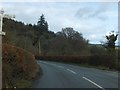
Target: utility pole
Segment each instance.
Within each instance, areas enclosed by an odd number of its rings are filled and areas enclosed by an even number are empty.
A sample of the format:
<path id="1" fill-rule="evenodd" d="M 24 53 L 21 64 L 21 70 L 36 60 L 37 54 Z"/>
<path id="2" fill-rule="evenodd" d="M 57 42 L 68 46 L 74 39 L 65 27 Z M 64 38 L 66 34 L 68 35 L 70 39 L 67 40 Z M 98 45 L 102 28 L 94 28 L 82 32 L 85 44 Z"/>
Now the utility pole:
<path id="1" fill-rule="evenodd" d="M 38 45 L 39 50 L 38 52 L 40 57 L 41 54 L 41 50 L 40 41 L 40 36 L 39 38 L 39 42 L 38 40 L 39 46 Z"/>
<path id="2" fill-rule="evenodd" d="M 0 89 L 2 89 L 2 36 L 5 35 L 5 32 L 2 31 L 3 22 L 3 18 L 9 18 L 7 19 L 15 18 L 15 15 L 4 14 L 4 10 L 2 8 L 0 11 Z"/>

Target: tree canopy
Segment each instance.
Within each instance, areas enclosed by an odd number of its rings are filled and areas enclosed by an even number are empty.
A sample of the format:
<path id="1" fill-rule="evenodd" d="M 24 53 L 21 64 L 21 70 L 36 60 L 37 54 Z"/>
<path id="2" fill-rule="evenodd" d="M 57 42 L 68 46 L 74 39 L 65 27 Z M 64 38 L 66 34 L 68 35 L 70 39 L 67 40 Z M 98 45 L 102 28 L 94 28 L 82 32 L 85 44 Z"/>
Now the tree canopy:
<path id="1" fill-rule="evenodd" d="M 37 28 L 39 32 L 48 31 L 48 24 L 46 20 L 45 22 L 45 18 L 43 13 L 40 17 L 38 22 L 37 23 Z"/>
<path id="2" fill-rule="evenodd" d="M 111 31 L 109 35 L 106 35 L 107 42 L 106 43 L 106 48 L 110 50 L 111 49 L 115 49 L 115 42 L 117 39 L 118 34 L 115 34 L 114 31 Z"/>

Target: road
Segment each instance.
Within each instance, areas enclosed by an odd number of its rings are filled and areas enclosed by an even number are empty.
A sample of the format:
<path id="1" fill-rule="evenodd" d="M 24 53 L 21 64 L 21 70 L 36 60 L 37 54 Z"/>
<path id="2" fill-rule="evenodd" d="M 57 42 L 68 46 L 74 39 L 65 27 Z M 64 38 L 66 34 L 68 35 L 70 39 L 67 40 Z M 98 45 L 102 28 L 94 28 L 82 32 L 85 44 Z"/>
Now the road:
<path id="1" fill-rule="evenodd" d="M 101 70 L 93 68 L 91 68 L 82 67 L 75 65 L 65 64 L 57 62 L 43 61 L 38 61 L 38 63 L 41 67 L 43 72 L 42 76 L 38 79 L 36 84 L 33 86 L 36 88 L 95 88 L 99 90 L 107 90 L 107 88 L 118 88 L 118 72 L 114 72 L 110 71 Z"/>

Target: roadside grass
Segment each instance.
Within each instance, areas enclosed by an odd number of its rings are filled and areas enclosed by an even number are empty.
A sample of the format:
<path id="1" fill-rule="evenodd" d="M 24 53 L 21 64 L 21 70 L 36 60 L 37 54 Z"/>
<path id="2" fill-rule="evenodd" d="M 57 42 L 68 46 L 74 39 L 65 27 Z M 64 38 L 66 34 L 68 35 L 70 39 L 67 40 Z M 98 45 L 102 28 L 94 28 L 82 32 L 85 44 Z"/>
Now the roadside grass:
<path id="1" fill-rule="evenodd" d="M 76 65 L 81 67 L 94 68 L 102 70 L 115 71 L 117 70 L 114 69 L 110 69 L 109 67 L 101 66 L 95 66 L 87 64 L 74 63 L 68 62 L 59 62 L 65 64 Z"/>
<path id="2" fill-rule="evenodd" d="M 29 79 L 24 79 L 18 80 L 17 84 L 16 82 L 16 87 L 21 88 L 33 88 L 33 87 L 37 80 L 42 74 L 42 70 L 40 66 L 39 65 L 38 70 L 36 70 L 35 76 Z"/>
<path id="3" fill-rule="evenodd" d="M 32 82 L 28 80 L 22 79 L 23 80 L 19 80 L 16 84 L 16 87 L 23 88 L 31 87 L 32 86 Z"/>
<path id="4" fill-rule="evenodd" d="M 100 65 L 97 66 L 83 63 L 79 64 L 81 63 L 77 63 L 67 62 L 60 62 L 62 63 L 74 65 L 80 66 L 81 67 L 94 68 L 102 70 L 114 71 L 118 71 L 120 70 L 116 70 L 116 69 L 104 66 L 100 66 Z M 120 61 L 118 64 L 118 69 L 120 66 Z"/>
<path id="5" fill-rule="evenodd" d="M 117 70 L 114 69 L 110 69 L 109 67 L 101 66 L 95 66 L 87 64 L 75 64 L 75 63 L 72 65 L 76 65 L 89 68 L 94 68 L 102 70 L 115 71 Z"/>

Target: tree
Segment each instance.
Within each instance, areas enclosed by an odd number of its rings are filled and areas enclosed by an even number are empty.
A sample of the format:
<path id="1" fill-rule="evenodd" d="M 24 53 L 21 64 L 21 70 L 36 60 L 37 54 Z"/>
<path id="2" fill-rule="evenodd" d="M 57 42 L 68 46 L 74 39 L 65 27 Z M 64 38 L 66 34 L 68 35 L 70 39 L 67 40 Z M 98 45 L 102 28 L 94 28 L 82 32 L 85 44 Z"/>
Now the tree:
<path id="1" fill-rule="evenodd" d="M 33 43 L 33 45 L 37 44 L 38 42 L 38 55 L 41 55 L 41 48 L 40 44 L 41 46 L 40 41 L 41 35 L 46 32 L 48 32 L 48 24 L 46 20 L 45 22 L 45 18 L 43 13 L 40 17 L 38 22 L 37 23 L 37 27 L 36 25 L 37 31 L 36 37 Z"/>
<path id="2" fill-rule="evenodd" d="M 104 46 L 110 51 L 115 49 L 115 42 L 117 39 L 118 34 L 115 34 L 114 31 L 111 31 L 109 35 L 106 35 L 107 42 L 106 42 Z"/>
<path id="3" fill-rule="evenodd" d="M 54 48 L 50 50 L 55 51 L 53 50 L 61 52 L 58 54 L 63 55 L 82 55 L 86 53 L 87 53 L 88 40 L 84 39 L 82 34 L 77 31 L 76 31 L 71 27 L 65 27 L 67 28 L 62 28 L 62 31 L 57 32 L 56 35 L 57 37 L 53 40 L 55 41 L 51 41 L 55 43 L 51 43 L 53 44 L 49 46 L 52 46 L 50 47 L 54 46 Z"/>
<path id="4" fill-rule="evenodd" d="M 42 31 L 40 32 L 47 31 L 48 31 L 48 24 L 46 20 L 45 22 L 45 18 L 43 13 L 40 17 L 38 23 L 37 21 L 37 25 L 39 32 Z"/>
<path id="5" fill-rule="evenodd" d="M 66 27 L 68 28 L 64 28 L 62 29 L 61 33 L 64 37 L 75 40 L 81 40 L 79 39 L 83 40 L 83 38 L 82 34 L 76 31 L 72 28 L 70 27 Z M 60 32 L 58 33 L 59 35 L 60 33 Z"/>

